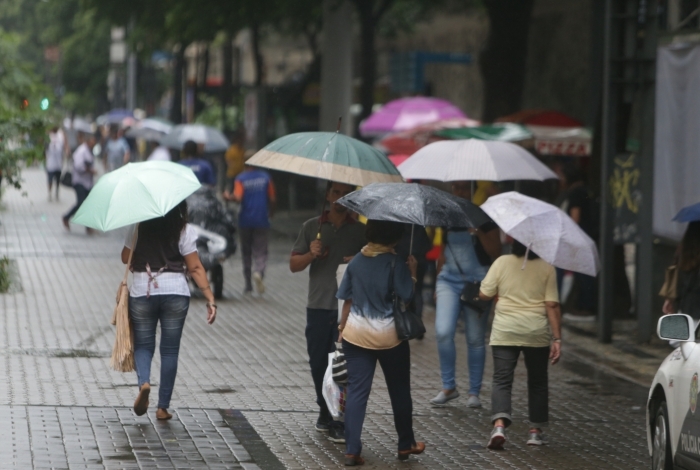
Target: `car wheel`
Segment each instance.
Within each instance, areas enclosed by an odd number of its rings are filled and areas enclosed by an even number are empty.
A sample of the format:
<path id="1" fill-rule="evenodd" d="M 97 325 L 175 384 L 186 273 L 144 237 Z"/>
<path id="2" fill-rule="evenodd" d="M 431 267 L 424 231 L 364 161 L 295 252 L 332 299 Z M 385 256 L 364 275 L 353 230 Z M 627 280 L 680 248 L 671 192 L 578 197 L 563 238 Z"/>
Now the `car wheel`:
<path id="1" fill-rule="evenodd" d="M 664 400 L 658 407 L 652 426 L 652 470 L 673 470 L 673 463 L 671 447 L 667 406 Z"/>
<path id="2" fill-rule="evenodd" d="M 220 265 L 216 265 L 210 269 L 211 282 L 213 286 L 213 294 L 216 299 L 221 299 L 223 296 L 223 267 Z"/>

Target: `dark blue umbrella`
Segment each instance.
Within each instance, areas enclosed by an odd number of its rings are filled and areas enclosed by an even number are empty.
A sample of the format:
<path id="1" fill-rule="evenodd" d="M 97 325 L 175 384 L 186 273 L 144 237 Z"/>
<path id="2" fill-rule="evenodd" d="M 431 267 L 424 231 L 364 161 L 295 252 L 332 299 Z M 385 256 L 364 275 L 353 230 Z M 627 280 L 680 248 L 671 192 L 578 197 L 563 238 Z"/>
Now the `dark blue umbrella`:
<path id="1" fill-rule="evenodd" d="M 700 221 L 700 202 L 683 208 L 676 214 L 672 221 L 681 222 L 689 222 Z"/>

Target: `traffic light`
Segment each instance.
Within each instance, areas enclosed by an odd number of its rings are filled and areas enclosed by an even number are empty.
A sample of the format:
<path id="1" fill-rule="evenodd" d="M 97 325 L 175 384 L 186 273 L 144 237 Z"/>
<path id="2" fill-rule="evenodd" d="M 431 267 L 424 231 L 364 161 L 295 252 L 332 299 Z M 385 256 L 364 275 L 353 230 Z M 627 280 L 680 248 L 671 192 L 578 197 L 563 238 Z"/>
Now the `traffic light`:
<path id="1" fill-rule="evenodd" d="M 21 110 L 25 110 L 28 108 L 29 104 L 29 103 L 28 99 L 24 98 L 23 98 L 20 103 L 20 108 Z"/>
<path id="2" fill-rule="evenodd" d="M 45 111 L 49 109 L 50 103 L 48 98 L 45 97 L 41 100 L 40 105 L 41 109 Z"/>

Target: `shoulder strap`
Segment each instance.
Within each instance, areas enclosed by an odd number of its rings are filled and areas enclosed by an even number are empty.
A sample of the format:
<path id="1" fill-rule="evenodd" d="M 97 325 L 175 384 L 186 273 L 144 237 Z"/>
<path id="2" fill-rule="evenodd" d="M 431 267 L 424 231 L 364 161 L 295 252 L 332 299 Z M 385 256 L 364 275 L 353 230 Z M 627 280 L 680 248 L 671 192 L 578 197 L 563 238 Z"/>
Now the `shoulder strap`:
<path id="1" fill-rule="evenodd" d="M 126 265 L 124 277 L 122 283 L 126 284 L 129 272 L 131 265 L 132 258 L 134 253 L 137 241 L 138 229 L 138 223 L 134 229 L 134 233 L 132 239 L 131 247 L 128 260 Z"/>
<path id="2" fill-rule="evenodd" d="M 464 273 L 457 259 L 448 242 L 447 243 L 447 238 L 445 238 L 445 247 L 449 249 L 452 256 L 454 260 L 456 266 L 461 276 L 464 277 Z"/>

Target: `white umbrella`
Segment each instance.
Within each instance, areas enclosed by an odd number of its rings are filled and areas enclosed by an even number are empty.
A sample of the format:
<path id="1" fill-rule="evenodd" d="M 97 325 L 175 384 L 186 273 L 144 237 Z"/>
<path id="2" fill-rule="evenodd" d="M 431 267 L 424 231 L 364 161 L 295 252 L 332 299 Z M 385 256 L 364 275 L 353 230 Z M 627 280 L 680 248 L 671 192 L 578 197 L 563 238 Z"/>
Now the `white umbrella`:
<path id="1" fill-rule="evenodd" d="M 441 181 L 485 180 L 490 181 L 559 179 L 556 174 L 521 146 L 509 142 L 489 141 L 473 139 L 440 141 L 430 144 L 420 149 L 397 168 L 405 179 L 425 179 Z"/>
<path id="2" fill-rule="evenodd" d="M 589 275 L 594 277 L 601 267 L 595 243 L 571 218 L 558 208 L 545 202 L 514 192 L 507 192 L 489 198 L 481 207 L 505 233 L 527 246 L 541 258 L 556 267 Z"/>
<path id="3" fill-rule="evenodd" d="M 191 140 L 197 143 L 204 145 L 204 152 L 223 152 L 227 150 L 229 146 L 229 141 L 220 131 L 212 127 L 199 124 L 185 124 L 176 126 L 161 140 L 161 145 L 165 146 L 169 148 L 181 150 L 186 141 Z"/>

